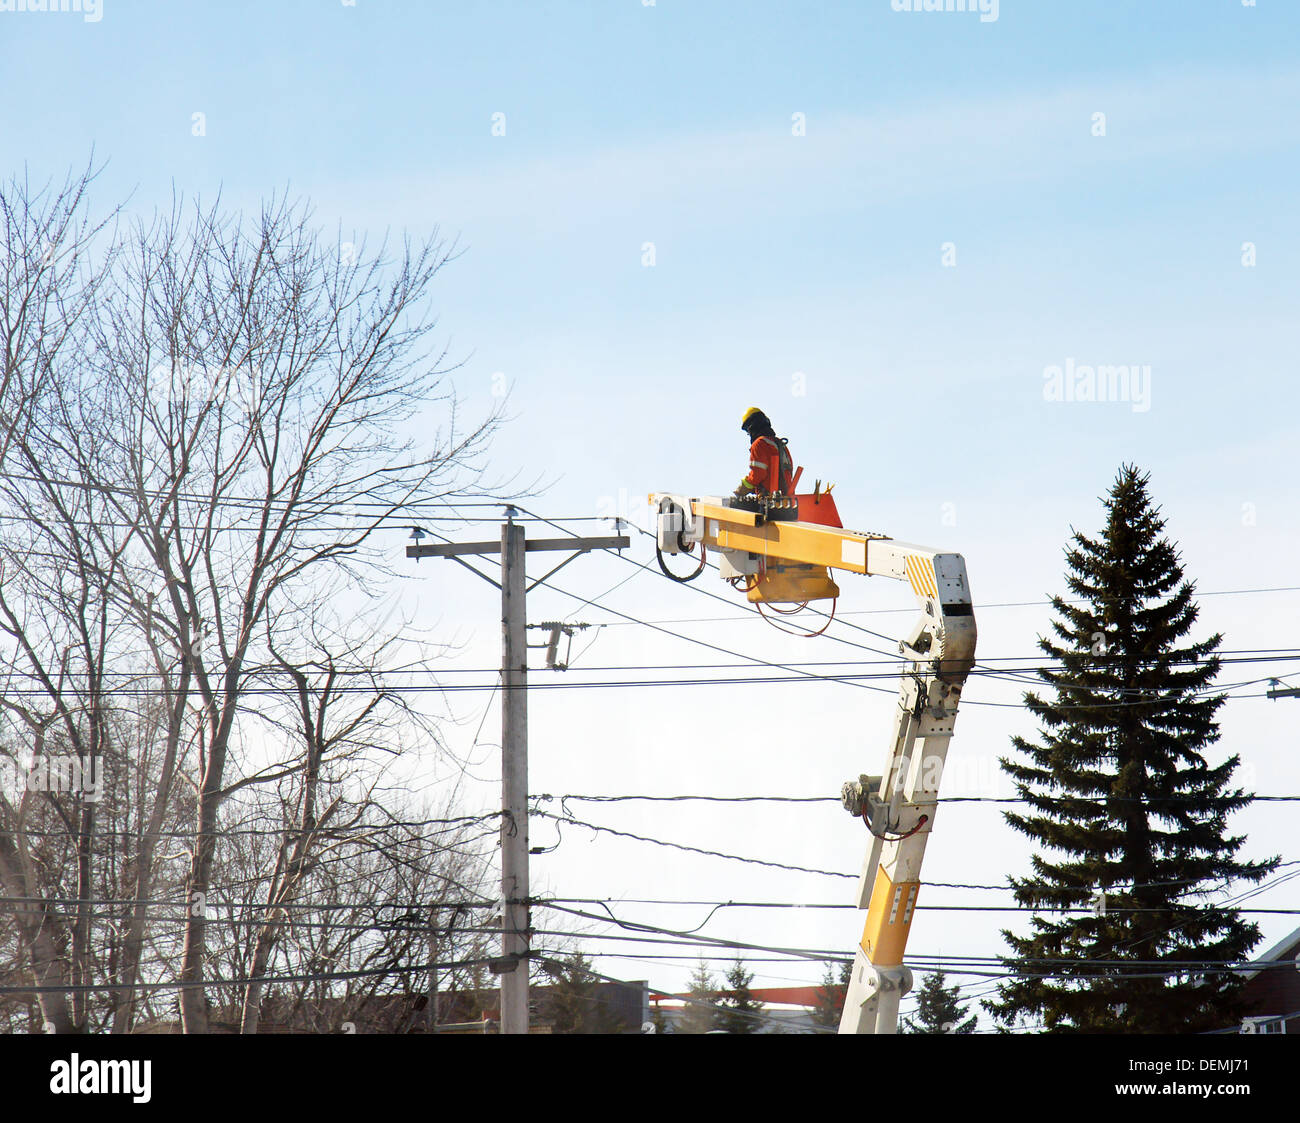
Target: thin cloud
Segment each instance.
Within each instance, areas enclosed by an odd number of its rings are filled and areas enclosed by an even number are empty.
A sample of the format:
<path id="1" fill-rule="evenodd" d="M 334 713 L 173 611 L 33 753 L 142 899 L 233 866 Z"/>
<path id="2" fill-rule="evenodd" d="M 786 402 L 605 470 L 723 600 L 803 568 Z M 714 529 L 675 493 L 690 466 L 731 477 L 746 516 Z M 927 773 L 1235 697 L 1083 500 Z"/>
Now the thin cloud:
<path id="1" fill-rule="evenodd" d="M 726 223 L 742 216 L 789 214 L 795 205 L 804 213 L 895 204 L 1078 176 L 1089 169 L 1157 159 L 1199 167 L 1230 155 L 1291 147 L 1300 139 L 1300 117 L 1261 112 L 1261 108 L 1300 104 L 1300 74 L 1220 70 L 1169 72 L 1126 83 L 981 97 L 862 116 L 809 117 L 806 137 L 792 137 L 789 120 L 775 120 L 767 127 L 682 136 L 510 162 L 507 135 L 489 167 L 347 187 L 346 197 L 374 199 L 377 216 L 411 208 L 411 199 L 450 227 L 475 226 L 488 219 L 527 226 L 535 234 L 554 234 L 657 211 L 677 223 Z M 1092 114 L 1106 114 L 1106 137 L 1092 136 Z"/>

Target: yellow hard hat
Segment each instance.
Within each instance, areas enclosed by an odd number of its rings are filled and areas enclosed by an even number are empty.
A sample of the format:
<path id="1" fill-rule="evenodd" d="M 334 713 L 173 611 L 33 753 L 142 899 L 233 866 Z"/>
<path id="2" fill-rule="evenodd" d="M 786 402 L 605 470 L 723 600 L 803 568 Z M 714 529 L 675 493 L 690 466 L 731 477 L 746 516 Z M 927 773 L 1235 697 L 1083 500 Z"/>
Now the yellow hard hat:
<path id="1" fill-rule="evenodd" d="M 742 430 L 746 427 L 754 416 L 764 412 L 757 407 L 750 407 L 742 417 Z"/>

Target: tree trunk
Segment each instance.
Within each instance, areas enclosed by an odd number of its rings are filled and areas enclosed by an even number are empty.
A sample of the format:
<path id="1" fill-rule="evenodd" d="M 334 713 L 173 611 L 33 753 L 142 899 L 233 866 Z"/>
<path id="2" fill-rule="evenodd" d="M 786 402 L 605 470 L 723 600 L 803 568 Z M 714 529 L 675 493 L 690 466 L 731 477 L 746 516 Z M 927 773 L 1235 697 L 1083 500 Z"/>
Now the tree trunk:
<path id="1" fill-rule="evenodd" d="M 180 980 L 183 985 L 180 996 L 182 1033 L 207 1034 L 209 1029 L 206 995 L 202 985 L 206 962 L 206 916 L 217 837 L 217 813 L 222 795 L 220 783 L 225 761 L 225 739 L 221 738 L 210 749 L 208 764 L 204 771 L 198 811 L 198 828 L 188 884 L 185 935 Z"/>
<path id="2" fill-rule="evenodd" d="M 21 946 L 26 949 L 35 986 L 39 988 L 37 998 L 46 1033 L 71 1034 L 77 1030 L 68 1002 L 65 956 L 59 953 L 57 937 L 58 931 L 44 902 L 37 903 L 21 870 L 21 864 L 15 844 L 7 835 L 0 834 L 0 882 L 9 896 L 33 903 L 15 904 L 9 910 L 18 927 Z"/>
<path id="3" fill-rule="evenodd" d="M 127 931 L 122 941 L 119 986 L 116 992 L 112 1029 L 115 1034 L 129 1033 L 134 1023 L 136 1004 L 135 985 L 137 981 L 144 947 L 149 904 L 155 881 L 154 863 L 157 844 L 165 818 L 173 780 L 189 679 L 188 669 L 182 669 L 175 707 L 169 710 L 166 748 L 149 820 L 134 858 L 134 876 L 131 880 L 134 902 Z"/>

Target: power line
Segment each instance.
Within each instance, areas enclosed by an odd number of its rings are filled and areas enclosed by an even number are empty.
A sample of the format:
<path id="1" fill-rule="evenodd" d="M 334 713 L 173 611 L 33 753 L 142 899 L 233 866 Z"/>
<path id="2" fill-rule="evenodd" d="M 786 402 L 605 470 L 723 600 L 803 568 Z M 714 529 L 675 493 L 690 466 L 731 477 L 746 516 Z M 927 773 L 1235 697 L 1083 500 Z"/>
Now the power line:
<path id="1" fill-rule="evenodd" d="M 797 676 L 820 681 L 844 681 L 854 686 L 887 694 L 894 694 L 890 688 L 872 686 L 863 679 L 877 677 L 894 677 L 887 675 L 830 676 L 814 674 L 800 670 L 795 665 L 773 663 L 672 631 L 595 602 L 552 584 L 551 588 L 560 594 L 628 621 L 638 623 L 669 636 L 760 665 L 770 668 L 796 672 Z M 1145 701 L 1102 703 L 1071 703 L 1057 705 L 1062 709 L 1107 709 L 1138 705 L 1157 706 L 1167 702 L 1164 696 Z M 714 681 L 684 680 L 680 682 L 665 681 L 654 685 L 727 685 L 739 680 Z M 964 704 L 1023 709 L 1025 704 L 965 699 Z M 777 681 L 789 681 L 769 676 L 763 679 L 764 684 Z M 876 654 L 891 654 L 872 648 L 864 648 Z M 704 595 L 725 600 L 703 590 L 696 590 Z M 626 559 L 635 565 L 648 571 L 648 567 Z M 1215 688 L 1204 688 L 1211 692 Z"/>
<path id="2" fill-rule="evenodd" d="M 663 802 L 693 801 L 727 803 L 771 802 L 782 803 L 840 803 L 839 798 L 826 796 L 799 797 L 795 796 L 726 796 L 691 794 L 667 795 L 585 795 L 567 794 L 561 795 L 539 794 L 531 798 L 548 801 L 605 802 L 642 801 Z"/>
<path id="3" fill-rule="evenodd" d="M 613 802 L 646 801 L 654 802 L 767 803 L 788 803 L 803 804 L 828 803 L 841 804 L 840 798 L 829 796 L 802 796 L 796 797 L 759 795 L 729 796 L 694 794 L 654 795 L 650 794 L 604 795 L 566 794 L 538 794 L 530 798 L 552 801 L 593 802 Z M 1006 804 L 1016 804 L 1030 802 L 1025 797 L 961 796 L 938 796 L 934 803 L 968 803 L 972 802 Z M 1250 799 L 1267 802 L 1300 802 L 1300 795 L 1252 795 Z M 1131 797 L 1104 795 L 1095 798 L 1118 802 L 1151 802 L 1141 797 Z M 1197 801 L 1199 796 L 1171 796 L 1157 797 L 1156 802 Z"/>
<path id="4" fill-rule="evenodd" d="M 400 910 L 405 913 L 419 912 L 433 913 L 457 909 L 498 908 L 501 899 L 484 897 L 446 900 L 435 899 L 407 902 L 398 901 L 379 904 L 362 901 L 316 901 L 294 900 L 281 902 L 253 901 L 225 901 L 217 893 L 209 892 L 206 908 L 213 909 L 258 911 L 313 910 L 324 912 L 366 909 Z M 71 908 L 83 906 L 155 906 L 167 908 L 190 908 L 194 902 L 186 895 L 175 900 L 164 897 L 142 899 L 124 898 L 104 898 L 0 896 L 0 903 L 27 905 L 59 905 Z"/>
<path id="5" fill-rule="evenodd" d="M 820 949 L 777 947 L 701 935 L 691 932 L 635 922 L 617 917 L 605 905 L 607 916 L 558 905 L 546 905 L 545 907 L 599 923 L 610 924 L 629 932 L 669 938 L 657 940 L 598 933 L 548 933 L 583 939 L 685 944 L 696 947 L 715 947 L 733 950 L 754 950 L 819 962 L 848 962 L 843 952 Z M 1164 968 L 1145 975 L 1131 975 L 1125 972 L 1126 977 L 1166 977 L 1171 974 L 1185 974 L 1190 969 L 1219 969 L 1237 971 L 1254 971 L 1267 966 L 1290 965 L 1290 961 L 1152 960 L 1057 959 L 1036 957 L 1013 962 L 1045 967 L 1056 966 L 1077 967 L 1080 963 L 1115 967 Z M 1003 957 L 931 956 L 919 955 L 909 956 L 909 962 L 923 970 L 930 964 L 944 965 L 944 972 L 972 974 L 979 973 L 969 968 L 997 966 L 1001 969 L 993 977 L 1040 977 L 1045 972 L 1024 970 L 1014 967 Z M 1069 977 L 1114 977 L 1113 973 L 1101 972 L 1093 976 L 1075 976 L 1072 971 Z"/>
<path id="6" fill-rule="evenodd" d="M 458 909 L 498 908 L 500 899 L 483 897 L 376 902 L 298 899 L 281 902 L 269 902 L 263 899 L 243 901 L 226 900 L 210 893 L 208 908 L 257 912 L 290 910 L 337 911 L 370 909 L 376 911 L 430 914 Z M 841 902 L 756 901 L 676 898 L 580 897 L 546 896 L 531 899 L 534 906 L 558 904 L 640 905 L 752 909 L 825 910 L 856 910 L 859 906 Z M 187 909 L 193 904 L 183 890 L 178 897 L 134 898 L 0 895 L 0 904 L 36 905 L 134 907 L 139 905 Z M 922 882 L 922 888 L 950 888 L 991 891 L 1015 891 L 1011 885 Z M 1129 890 L 1153 887 L 1202 884 L 1190 878 L 1168 881 L 1111 884 L 1105 890 Z M 1242 909 L 1233 911 L 1289 914 L 1300 911 L 1293 909 Z M 1050 906 L 1026 906 L 1015 911 L 1062 912 Z M 1285 883 L 1280 880 L 1271 885 L 1252 886 L 1247 892 L 1252 895 Z M 978 911 L 1008 911 L 996 906 L 957 906 Z M 1300 859 L 1281 863 L 1280 868 L 1300 865 Z M 1117 910 L 1108 911 L 1165 911 L 1147 909 Z"/>
<path id="7" fill-rule="evenodd" d="M 893 688 L 872 686 L 871 681 L 898 679 L 896 675 L 880 674 L 836 675 L 813 675 L 799 673 L 789 676 L 736 676 L 692 679 L 670 678 L 651 680 L 529 683 L 530 691 L 546 692 L 588 689 L 624 690 L 690 687 L 763 686 L 799 683 L 813 680 L 828 683 L 841 683 L 891 695 L 897 694 Z M 376 695 L 405 696 L 492 692 L 498 687 L 494 682 L 448 685 L 444 683 L 365 686 L 334 685 L 332 693 L 338 695 Z M 1103 710 L 1176 704 L 1186 699 L 1161 697 L 1153 699 L 1094 703 L 1049 703 L 1054 710 Z M 262 687 L 245 685 L 239 688 L 239 695 L 251 697 L 279 697 L 285 694 L 285 687 Z M 162 687 L 153 689 L 112 688 L 116 697 L 147 698 L 163 696 L 167 691 Z M 965 698 L 961 705 L 1025 709 L 1024 702 L 1003 702 Z M 48 691 L 29 688 L 6 691 L 9 696 L 27 698 L 48 698 Z M 1223 693 L 1226 700 L 1242 700 L 1268 697 L 1265 691 L 1250 693 Z"/>
<path id="8" fill-rule="evenodd" d="M 607 904 L 647 904 L 710 907 L 711 911 L 701 924 L 689 932 L 696 932 L 711 920 L 714 915 L 724 909 L 767 910 L 859 910 L 857 905 L 849 903 L 801 903 L 728 901 L 724 902 L 656 901 L 638 901 L 634 899 L 606 898 L 568 898 L 552 897 L 536 902 L 540 904 L 564 903 Z M 920 901 L 913 908 L 924 911 L 1008 913 L 1020 912 L 1074 914 L 1092 914 L 1092 908 L 1021 905 L 1010 906 L 937 904 Z M 1186 912 L 1198 906 L 1182 904 L 1165 907 L 1131 907 L 1108 905 L 1107 914 Z M 1232 909 L 1235 913 L 1258 914 L 1300 915 L 1300 908 L 1277 908 L 1273 909 Z M 1218 911 L 1216 907 L 1210 906 L 1200 911 Z M 1111 885 L 1107 891 L 1121 888 Z"/>
<path id="9" fill-rule="evenodd" d="M 896 659 L 901 658 L 896 653 L 884 651 L 846 639 L 838 635 L 828 634 L 827 638 L 862 650 Z M 709 591 L 693 583 L 688 583 L 692 591 L 729 606 L 734 603 L 727 598 Z M 852 624 L 846 625 L 892 643 L 896 641 L 892 638 Z M 655 572 L 647 565 L 619 555 L 622 560 L 652 574 Z M 746 612 L 745 616 L 761 619 L 763 615 L 755 608 Z M 655 535 L 638 526 L 633 526 L 639 533 L 646 537 L 655 538 Z M 719 567 L 706 559 L 705 564 L 708 568 L 720 573 Z M 816 615 L 826 618 L 827 614 L 814 609 L 809 609 Z M 559 524 L 552 522 L 554 528 L 564 530 Z"/>
<path id="10" fill-rule="evenodd" d="M 1258 885 L 1230 897 L 1215 907 L 1215 911 L 1232 911 L 1228 907 L 1300 876 L 1300 869 L 1283 875 L 1271 884 Z M 1123 944 L 1116 950 L 1121 951 L 1145 940 L 1153 940 L 1179 930 L 1188 922 L 1184 920 L 1182 924 L 1171 925 L 1154 933 L 1146 933 Z M 1115 977 L 1111 975 L 1095 976 L 1080 975 L 1074 970 L 1056 973 L 1036 972 L 1025 976 L 1032 978 L 1056 977 L 1064 981 L 1083 980 L 1094 977 Z M 1136 962 L 1130 959 L 1117 959 L 1113 954 L 1096 959 L 1089 958 L 1061 961 L 1063 965 L 1075 966 L 1080 962 L 1110 964 L 1123 966 Z M 1269 961 L 1247 961 L 1244 968 L 1253 970 L 1281 964 Z M 977 999 L 998 992 L 1001 987 L 993 987 L 970 997 Z M 1000 957 L 999 962 L 1006 964 L 1022 962 L 1018 957 Z M 1280 864 L 1279 868 L 1298 865 L 1300 862 L 1291 861 Z M 1217 969 L 1221 965 L 1216 961 L 1210 961 L 1210 969 Z M 1183 970 L 1171 969 L 1170 974 L 1184 974 L 1188 968 Z M 1203 966 L 1201 962 L 1190 963 L 1191 968 Z M 1141 977 L 1134 976 L 1125 971 L 1124 978 Z M 1049 962 L 1037 960 L 1024 960 L 1024 962 Z"/>
<path id="11" fill-rule="evenodd" d="M 1125 705 L 1158 704 L 1165 700 L 1162 694 L 1149 702 L 1075 703 L 1058 705 L 1058 708 L 1079 709 L 1107 709 Z M 1009 708 L 1023 708 L 1023 703 L 1002 703 L 990 701 L 973 699 L 965 699 L 967 705 L 982 705 Z M 892 652 L 883 652 L 876 648 L 854 643 L 832 634 L 828 634 L 828 638 L 879 654 L 894 657 Z M 726 604 L 732 603 L 725 598 L 692 585 L 692 589 L 698 593 Z M 894 642 L 893 638 L 849 623 L 847 626 L 885 640 L 889 642 Z M 1002 672 L 995 669 L 988 669 L 983 672 L 994 677 L 1008 678 L 1008 681 L 1020 681 L 1012 677 L 1008 677 L 1013 672 Z M 1221 691 L 1222 687 L 1209 686 L 1198 690 L 1193 693 L 1217 693 Z M 620 558 L 651 573 L 650 568 L 630 558 L 623 558 L 621 554 Z M 634 525 L 634 529 L 645 536 L 654 537 L 651 533 L 638 526 Z M 546 522 L 557 529 L 564 530 L 559 522 L 542 519 Z M 816 615 L 826 618 L 827 614 L 815 609 L 809 609 Z M 1279 590 L 1240 590 L 1240 592 L 1252 592 L 1275 591 Z M 679 635 L 676 637 L 685 639 L 691 642 L 703 642 Z M 619 519 L 615 520 L 618 525 L 622 525 L 626 520 Z M 592 605 L 596 607 L 602 607 L 605 611 L 616 612 L 614 610 L 599 606 Z M 561 590 L 557 590 L 569 596 L 577 596 Z M 1251 682 L 1243 685 L 1249 685 L 1262 680 L 1252 680 Z M 648 626 L 653 626 L 644 621 L 639 621 Z M 1134 688 L 1135 692 L 1143 688 Z M 614 613 L 621 616 L 625 614 Z M 710 567 L 716 569 L 716 565 Z M 755 616 L 760 615 L 753 612 Z M 1049 601 L 1043 603 L 1053 603 Z M 1252 697 L 1256 695 L 1248 695 Z"/>
<path id="12" fill-rule="evenodd" d="M 291 827 L 269 828 L 221 828 L 221 837 L 296 837 L 308 834 L 321 841 L 337 841 L 355 834 L 374 834 L 383 831 L 445 825 L 450 828 L 488 821 L 501 817 L 501 811 L 440 819 L 400 820 L 377 824 L 359 824 L 335 827 L 315 827 L 308 831 Z M 94 833 L 95 838 L 119 838 L 126 840 L 149 838 L 194 838 L 198 828 L 175 830 L 161 829 L 154 831 L 142 827 L 133 829 L 107 830 L 97 827 Z M 24 828 L 0 828 L 0 835 L 25 836 L 65 836 L 68 830 Z"/>
<path id="13" fill-rule="evenodd" d="M 907 957 L 907 963 L 919 972 L 941 971 L 946 974 L 961 974 L 998 979 L 1023 977 L 1076 979 L 1099 978 L 1165 978 L 1186 973 L 1190 970 L 1203 972 L 1218 969 L 1241 973 L 1278 967 L 1293 968 L 1292 960 L 1150 960 L 1136 961 L 1034 959 L 1024 961 L 1036 965 L 1033 970 L 1015 968 L 1002 958 L 915 954 Z M 800 961 L 837 964 L 852 963 L 852 958 L 843 951 L 775 948 L 648 927 L 647 931 L 666 932 L 664 937 L 540 930 L 539 934 L 580 940 L 640 943 L 695 949 L 695 955 L 679 957 L 644 951 L 638 955 L 656 958 L 698 958 L 702 951 L 711 948 L 738 950 L 752 949 L 784 955 L 770 961 L 790 963 Z M 1045 969 L 1052 966 L 1077 966 L 1079 962 L 1140 968 L 1145 974 L 1102 972 L 1091 975 L 1057 972 Z M 597 957 L 616 954 L 594 949 L 589 954 Z M 606 923 L 612 922 L 592 914 L 591 919 Z"/>
<path id="14" fill-rule="evenodd" d="M 262 975 L 230 978 L 208 978 L 196 981 L 140 982 L 129 983 L 121 981 L 81 984 L 65 983 L 54 985 L 0 986 L 0 995 L 28 995 L 102 992 L 159 992 L 247 985 L 253 982 L 271 984 L 277 983 L 345 981 L 369 978 L 382 978 L 394 975 L 427 974 L 431 970 L 450 970 L 475 967 L 488 967 L 497 961 L 489 957 L 430 964 L 426 962 L 411 966 L 395 964 L 351 971 L 266 974 Z"/>
<path id="15" fill-rule="evenodd" d="M 535 809 L 532 814 L 561 823 L 582 827 L 595 831 L 629 839 L 693 853 L 789 871 L 844 878 L 857 878 L 856 874 L 848 874 L 741 856 L 657 839 L 586 822 L 570 817 L 566 817 Z"/>
<path id="16" fill-rule="evenodd" d="M 386 669 L 335 667 L 329 670 L 337 678 L 363 677 L 376 679 L 381 690 L 385 679 L 398 676 L 421 676 L 435 679 L 443 675 L 499 674 L 499 668 L 450 666 L 440 667 L 421 665 Z M 571 665 L 564 668 L 564 673 L 575 675 L 614 672 L 642 672 L 672 670 L 742 670 L 752 666 L 752 662 L 723 663 L 665 663 L 649 664 Z M 832 680 L 853 677 L 897 680 L 901 658 L 874 660 L 796 660 L 779 665 L 790 668 L 836 667 L 854 668 L 885 665 L 893 669 L 872 674 L 862 673 L 824 676 Z M 1060 663 L 1014 668 L 974 667 L 970 673 L 975 677 L 1001 677 L 1042 672 L 1062 673 Z M 157 677 L 156 672 L 122 671 L 104 668 L 94 671 L 97 678 L 113 683 L 148 681 Z M 1295 649 L 1273 649 L 1286 654 L 1237 659 L 1214 658 L 1222 665 L 1245 663 L 1300 662 L 1300 652 Z M 250 668 L 250 676 L 265 679 L 290 678 L 293 671 L 279 666 L 257 666 Z M 1219 683 L 1198 689 L 1192 693 L 1213 693 L 1269 681 L 1266 676 L 1233 683 Z M 29 670 L 11 668 L 4 673 L 6 678 L 40 681 L 40 676 Z M 1156 693 L 1156 688 L 1134 687 L 1104 687 L 1107 691 L 1123 693 Z M 1190 659 L 1170 663 L 1171 667 L 1201 667 L 1211 661 Z M 1025 678 L 1023 683 L 1040 688 L 1053 685 L 1040 679 Z M 325 671 L 309 665 L 310 670 Z"/>
<path id="17" fill-rule="evenodd" d="M 585 821 L 568 814 L 558 815 L 535 808 L 531 814 L 560 823 L 576 826 L 630 840 L 732 861 L 778 869 L 846 879 L 855 879 L 860 875 L 777 862 L 705 848 L 639 834 Z M 981 797 L 948 797 L 952 801 L 960 801 L 967 798 L 981 802 L 1028 802 L 1020 799 L 985 799 Z M 1300 802 L 1300 796 L 1279 796 L 1275 797 L 1256 797 L 1273 802 Z M 581 796 L 543 796 L 534 798 L 560 799 L 562 808 L 564 799 L 581 800 Z M 737 797 L 699 797 L 711 801 L 735 802 Z M 656 799 L 664 797 L 603 797 L 607 799 Z M 756 801 L 758 797 L 738 797 L 745 802 Z M 1018 909 L 991 909 L 988 911 L 1023 911 Z M 668 797 L 674 799 L 692 799 L 697 797 Z M 1125 797 L 1139 802 L 1139 797 Z M 1199 797 L 1183 797 L 1190 801 Z M 970 911 L 980 911 L 976 906 Z M 1062 911 L 1052 909 L 1039 911 Z M 1116 890 L 1122 886 L 1111 886 Z"/>
<path id="18" fill-rule="evenodd" d="M 553 583 L 548 583 L 548 588 L 580 603 L 620 617 L 631 622 L 639 623 L 677 639 L 704 647 L 752 664 L 778 670 L 793 671 L 797 676 L 818 681 L 832 681 L 830 677 L 800 670 L 792 665 L 777 663 L 746 655 L 726 648 L 651 625 L 609 607 L 596 604 L 593 598 L 585 598 L 561 588 Z M 893 695 L 894 691 L 888 688 L 871 686 L 863 682 L 854 682 L 850 685 Z M 684 680 L 680 683 L 667 682 L 660 685 L 701 684 L 696 680 Z M 625 685 L 609 683 L 595 685 Z M 704 682 L 704 685 L 717 685 Z"/>
<path id="19" fill-rule="evenodd" d="M 1300 591 L 1300 586 L 1280 586 L 1236 589 L 1196 591 L 1196 598 L 1216 596 L 1270 594 Z M 757 618 L 757 613 L 736 616 L 672 618 L 645 622 L 661 625 L 697 623 L 747 623 Z M 881 609 L 847 610 L 837 611 L 836 621 L 853 616 L 915 613 L 914 607 Z M 1011 602 L 984 602 L 977 605 L 981 612 L 986 609 L 1053 606 L 1053 599 L 1042 600 Z M 629 519 L 613 516 L 602 516 L 605 520 L 631 526 L 642 535 L 654 537 L 653 533 L 635 524 Z M 560 523 L 577 520 L 565 518 L 550 520 L 534 515 L 538 519 L 561 530 Z M 1082 598 L 1059 598 L 1068 604 L 1090 603 Z M 880 638 L 891 639 L 882 633 L 868 632 Z M 627 624 L 610 624 L 612 628 Z"/>

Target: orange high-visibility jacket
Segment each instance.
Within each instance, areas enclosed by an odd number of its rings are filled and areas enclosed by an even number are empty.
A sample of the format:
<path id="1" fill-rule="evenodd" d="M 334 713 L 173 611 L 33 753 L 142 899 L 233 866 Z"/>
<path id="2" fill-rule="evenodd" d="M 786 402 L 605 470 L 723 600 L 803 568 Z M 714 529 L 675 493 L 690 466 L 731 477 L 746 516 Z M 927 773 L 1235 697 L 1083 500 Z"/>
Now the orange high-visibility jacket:
<path id="1" fill-rule="evenodd" d="M 783 473 L 781 469 L 781 450 L 777 441 L 770 437 L 761 436 L 753 442 L 750 452 L 750 473 L 742 482 L 742 487 L 764 493 L 780 492 L 788 495 L 791 487 L 791 477 L 788 469 Z"/>

